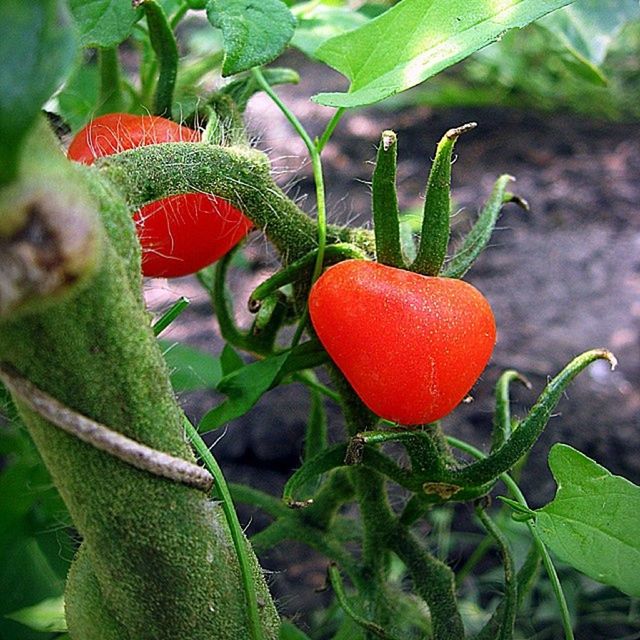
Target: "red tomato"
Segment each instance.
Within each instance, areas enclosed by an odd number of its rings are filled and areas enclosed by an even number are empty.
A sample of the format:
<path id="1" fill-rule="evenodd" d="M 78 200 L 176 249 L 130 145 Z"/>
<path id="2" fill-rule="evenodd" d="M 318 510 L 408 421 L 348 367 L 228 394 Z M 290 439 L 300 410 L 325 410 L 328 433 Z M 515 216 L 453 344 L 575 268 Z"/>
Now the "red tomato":
<path id="1" fill-rule="evenodd" d="M 202 193 L 190 193 L 171 196 L 144 206 L 133 215 L 142 249 L 142 271 L 145 276 L 175 277 L 194 273 L 222 257 L 248 233 L 252 224 L 243 214 L 226 200 Z M 68 158 L 90 165 L 98 158 L 141 146 L 167 142 L 200 141 L 200 133 L 161 117 L 115 113 L 98 117 L 76 134 L 68 150 Z"/>
<path id="2" fill-rule="evenodd" d="M 312 287 L 309 302 L 311 320 L 322 344 L 364 403 L 377 415 L 388 420 L 408 425 L 433 422 L 451 412 L 462 400 L 479 377 L 491 356 L 496 336 L 495 321 L 489 304 L 480 292 L 468 283 L 455 279 L 425 276 L 372 262 L 360 260 L 347 260 L 329 268 Z"/>

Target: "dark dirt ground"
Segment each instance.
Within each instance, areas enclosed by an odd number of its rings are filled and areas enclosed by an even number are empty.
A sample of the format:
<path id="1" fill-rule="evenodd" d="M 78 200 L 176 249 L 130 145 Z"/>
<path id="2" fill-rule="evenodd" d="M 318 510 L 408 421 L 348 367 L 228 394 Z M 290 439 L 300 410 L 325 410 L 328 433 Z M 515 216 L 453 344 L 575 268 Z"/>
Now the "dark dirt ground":
<path id="1" fill-rule="evenodd" d="M 370 224 L 369 181 L 380 131 L 392 127 L 399 136 L 399 188 L 402 207 L 419 205 L 435 145 L 446 129 L 474 119 L 480 126 L 459 140 L 453 174 L 454 197 L 460 211 L 455 218 L 454 239 L 466 231 L 499 174 L 507 172 L 517 178 L 512 190 L 530 201 L 530 213 L 507 206 L 491 245 L 466 277 L 490 299 L 500 333 L 492 360 L 473 392 L 474 402 L 462 406 L 443 421 L 447 432 L 482 446 L 489 442 L 493 386 L 503 369 L 515 368 L 531 380 L 534 390 L 514 389 L 514 414 L 523 415 L 550 376 L 559 371 L 574 355 L 593 347 L 609 347 L 619 358 L 619 367 L 612 373 L 605 362 L 596 362 L 573 383 L 527 463 L 521 486 L 533 508 L 552 498 L 555 488 L 545 458 L 552 442 L 567 442 L 616 473 L 640 484 L 640 130 L 637 124 L 594 122 L 568 114 L 538 114 L 493 109 L 436 111 L 418 107 L 395 112 L 377 108 L 346 114 L 324 154 L 330 220 Z M 297 384 L 271 391 L 249 414 L 231 424 L 213 449 L 230 481 L 243 481 L 276 494 L 299 463 L 304 426 L 309 406 L 306 390 Z M 312 192 L 311 171 L 301 142 L 265 96 L 254 97 L 248 115 L 259 148 L 269 151 L 279 182 L 300 198 Z M 312 591 L 324 583 L 325 562 L 292 544 L 262 560 L 266 569 L 274 571 L 273 584 L 283 612 L 308 614 L 320 597 Z M 193 279 L 148 282 L 147 296 L 153 308 L 165 308 L 182 293 L 193 300 L 190 308 L 164 336 L 218 353 L 222 345 L 206 299 Z M 342 79 L 324 69 L 305 73 L 302 87 L 280 89 L 280 94 L 313 134 L 320 134 L 331 112 L 306 100 L 319 89 L 343 88 Z M 234 274 L 238 319 L 249 323 L 243 304 L 253 287 L 276 268 L 261 236 L 251 238 L 247 251 L 253 268 Z M 182 399 L 189 413 L 196 419 L 220 399 L 213 394 L 197 393 Z M 266 524 L 260 515 L 242 508 L 241 515 L 252 531 Z M 328 403 L 333 432 L 340 433 L 338 412 Z M 301 206 L 311 212 L 314 203 L 311 195 Z"/>

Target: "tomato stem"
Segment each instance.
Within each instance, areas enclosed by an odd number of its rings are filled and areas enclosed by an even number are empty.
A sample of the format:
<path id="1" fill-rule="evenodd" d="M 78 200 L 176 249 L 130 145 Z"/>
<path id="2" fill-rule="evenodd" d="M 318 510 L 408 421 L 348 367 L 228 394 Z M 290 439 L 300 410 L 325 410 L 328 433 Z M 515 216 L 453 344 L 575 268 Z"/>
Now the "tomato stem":
<path id="1" fill-rule="evenodd" d="M 229 529 L 238 561 L 247 604 L 247 611 L 251 640 L 263 640 L 264 636 L 261 622 L 257 595 L 251 565 L 251 561 L 247 552 L 247 542 L 238 519 L 228 487 L 221 469 L 206 444 L 190 421 L 184 416 L 184 427 L 188 438 L 202 460 L 204 465 L 214 478 L 214 490 L 221 502 L 222 507 Z"/>
<path id="2" fill-rule="evenodd" d="M 548 422 L 554 409 L 568 385 L 579 373 L 595 360 L 606 359 L 614 367 L 616 362 L 615 357 L 609 351 L 602 349 L 594 349 L 577 356 L 558 374 L 549 382 L 528 415 L 521 422 L 518 427 L 505 442 L 488 456 L 457 470 L 447 472 L 443 480 L 466 487 L 479 485 L 490 481 L 509 469 L 523 456 L 528 452 L 538 439 Z"/>
<path id="3" fill-rule="evenodd" d="M 537 549 L 541 556 L 559 606 L 565 634 L 565 640 L 574 640 L 571 618 L 559 578 L 547 549 L 537 532 L 535 525 L 530 519 L 524 522 L 528 527 Z M 516 501 L 529 510 L 526 499 L 518 486 L 511 476 L 505 471 L 498 476 L 506 486 Z M 471 455 L 481 462 L 488 459 L 485 454 L 471 445 L 454 437 L 446 437 L 449 444 Z"/>
<path id="4" fill-rule="evenodd" d="M 122 87 L 122 79 L 117 47 L 98 48 L 98 64 L 100 72 L 100 88 L 96 112 L 96 116 L 109 113 L 119 112 L 123 110 L 124 106 Z"/>
<path id="5" fill-rule="evenodd" d="M 256 67 L 251 70 L 263 90 L 271 98 L 294 128 L 303 141 L 310 155 L 316 191 L 317 215 L 317 240 L 318 250 L 312 276 L 311 283 L 315 282 L 322 272 L 327 235 L 327 224 L 324 179 L 320 152 L 299 120 L 284 103 L 265 79 L 260 69 Z M 292 341 L 292 346 L 298 344 L 304 330 L 308 317 L 308 309 L 306 305 Z"/>

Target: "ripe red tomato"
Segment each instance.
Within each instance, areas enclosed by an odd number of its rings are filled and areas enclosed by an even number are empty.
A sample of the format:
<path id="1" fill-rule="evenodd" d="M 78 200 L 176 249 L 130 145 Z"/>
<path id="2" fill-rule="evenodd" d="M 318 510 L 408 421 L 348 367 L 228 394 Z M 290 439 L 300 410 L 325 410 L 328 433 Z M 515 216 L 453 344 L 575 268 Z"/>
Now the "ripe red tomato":
<path id="1" fill-rule="evenodd" d="M 251 222 L 237 209 L 224 199 L 201 193 L 190 193 L 171 196 L 144 206 L 133 214 L 142 251 L 142 271 L 145 276 L 175 277 L 194 273 L 222 257 L 246 235 L 252 226 Z M 98 117 L 77 133 L 68 149 L 68 158 L 90 165 L 98 158 L 141 146 L 167 142 L 200 141 L 199 132 L 157 116 L 114 113 Z"/>
<path id="2" fill-rule="evenodd" d="M 401 424 L 412 425 L 432 422 L 448 414 L 464 398 L 485 367 L 492 352 L 496 336 L 495 320 L 489 304 L 480 292 L 468 283 L 455 279 L 425 276 L 372 262 L 360 260 L 347 260 L 329 268 L 312 287 L 309 302 L 311 320 L 322 344 L 364 403 L 378 416 Z"/>

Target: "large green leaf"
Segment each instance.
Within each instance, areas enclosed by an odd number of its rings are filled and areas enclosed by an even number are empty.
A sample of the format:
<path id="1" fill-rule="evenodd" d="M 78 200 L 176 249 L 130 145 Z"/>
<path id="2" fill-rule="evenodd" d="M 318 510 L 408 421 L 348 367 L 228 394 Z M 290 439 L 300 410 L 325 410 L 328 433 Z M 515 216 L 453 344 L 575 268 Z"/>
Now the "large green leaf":
<path id="1" fill-rule="evenodd" d="M 134 25 L 141 16 L 141 9 L 133 9 L 131 0 L 69 0 L 69 6 L 78 26 L 82 45 L 97 47 L 111 47 L 119 44 L 130 35 Z"/>
<path id="2" fill-rule="evenodd" d="M 640 597 L 640 487 L 619 476 L 615 476 L 591 459 L 567 445 L 557 444 L 552 449 L 549 456 L 549 465 L 558 485 L 557 493 L 553 501 L 536 511 L 536 528 L 544 543 L 562 560 L 595 580 L 615 587 L 631 596 Z"/>
<path id="3" fill-rule="evenodd" d="M 338 70 L 352 81 L 348 93 L 322 93 L 314 97 L 315 101 L 325 105 L 340 107 L 356 107 L 374 103 L 414 86 L 499 38 L 506 30 L 523 26 L 558 8 L 569 4 L 572 0 L 403 0 L 388 11 L 358 29 L 331 39 L 316 50 L 316 57 Z"/>
<path id="4" fill-rule="evenodd" d="M 229 76 L 272 61 L 286 48 L 294 33 L 295 19 L 285 4 L 279 0 L 210 0 L 207 6 L 207 15 L 211 24 L 222 31 L 225 53 L 222 70 L 224 76 Z"/>
<path id="5" fill-rule="evenodd" d="M 22 0 L 2 0 L 0 13 L 0 183 L 10 181 L 17 171 L 17 159 L 21 141 L 33 123 L 42 106 L 56 89 L 72 66 L 75 57 L 77 44 L 74 32 L 69 27 L 64 5 L 57 0 L 40 0 L 36 2 L 26 2 Z"/>

